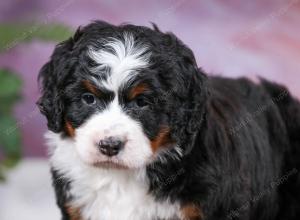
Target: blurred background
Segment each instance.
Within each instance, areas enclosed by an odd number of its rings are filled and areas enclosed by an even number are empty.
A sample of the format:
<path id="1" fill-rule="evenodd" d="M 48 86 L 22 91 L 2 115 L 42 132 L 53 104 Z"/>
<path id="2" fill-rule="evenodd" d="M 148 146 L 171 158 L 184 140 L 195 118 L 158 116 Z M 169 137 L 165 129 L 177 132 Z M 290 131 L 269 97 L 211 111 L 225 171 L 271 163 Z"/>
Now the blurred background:
<path id="1" fill-rule="evenodd" d="M 1 0 L 0 4 L 0 184 L 0 220 L 30 219 L 59 219 L 59 212 L 55 205 L 50 181 L 49 170 L 46 158 L 47 150 L 43 141 L 43 134 L 46 130 L 46 121 L 38 112 L 35 103 L 39 96 L 37 77 L 39 70 L 48 59 L 57 43 L 71 36 L 78 26 L 88 24 L 91 20 L 101 19 L 117 25 L 124 22 L 140 25 L 150 26 L 150 22 L 156 23 L 162 31 L 170 31 L 174 33 L 194 51 L 199 66 L 211 75 L 221 75 L 231 77 L 247 76 L 253 80 L 257 80 L 257 76 L 262 76 L 270 80 L 286 85 L 295 96 L 300 98 L 300 0 L 255 0 L 249 1 L 227 0 L 156 0 L 150 1 L 133 0 L 129 1 L 111 0 Z"/>

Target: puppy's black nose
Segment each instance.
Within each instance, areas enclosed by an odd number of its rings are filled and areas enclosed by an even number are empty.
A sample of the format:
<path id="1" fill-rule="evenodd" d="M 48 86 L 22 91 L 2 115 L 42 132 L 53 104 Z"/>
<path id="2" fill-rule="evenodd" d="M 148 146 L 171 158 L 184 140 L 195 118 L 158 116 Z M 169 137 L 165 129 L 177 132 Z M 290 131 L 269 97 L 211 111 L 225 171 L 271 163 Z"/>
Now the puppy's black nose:
<path id="1" fill-rule="evenodd" d="M 110 157 L 117 155 L 123 148 L 125 143 L 119 138 L 113 137 L 109 137 L 99 141 L 98 147 L 101 153 Z"/>

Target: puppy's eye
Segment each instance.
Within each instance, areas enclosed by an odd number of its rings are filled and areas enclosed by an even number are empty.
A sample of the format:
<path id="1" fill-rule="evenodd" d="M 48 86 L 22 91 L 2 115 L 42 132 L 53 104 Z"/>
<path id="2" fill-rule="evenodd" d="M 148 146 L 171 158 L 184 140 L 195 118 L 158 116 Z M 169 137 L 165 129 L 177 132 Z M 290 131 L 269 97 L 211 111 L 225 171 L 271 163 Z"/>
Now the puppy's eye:
<path id="1" fill-rule="evenodd" d="M 89 93 L 84 93 L 82 96 L 82 98 L 83 102 L 87 104 L 88 105 L 92 105 L 96 103 L 96 98 L 93 94 Z"/>
<path id="2" fill-rule="evenodd" d="M 148 106 L 148 104 L 149 104 L 144 96 L 138 96 L 135 100 L 136 105 L 141 108 L 144 107 Z"/>

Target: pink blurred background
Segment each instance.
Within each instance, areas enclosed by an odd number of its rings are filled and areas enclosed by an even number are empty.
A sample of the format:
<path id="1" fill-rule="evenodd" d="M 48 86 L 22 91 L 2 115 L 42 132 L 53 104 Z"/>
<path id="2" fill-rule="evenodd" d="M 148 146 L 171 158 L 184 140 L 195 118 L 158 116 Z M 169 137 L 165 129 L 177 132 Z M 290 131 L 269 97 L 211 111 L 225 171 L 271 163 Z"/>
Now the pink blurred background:
<path id="1" fill-rule="evenodd" d="M 164 31 L 170 31 L 174 33 L 188 45 L 194 51 L 199 66 L 212 75 L 221 75 L 231 77 L 246 76 L 255 80 L 256 76 L 262 76 L 273 81 L 279 82 L 287 86 L 295 96 L 300 97 L 300 0 L 257 0 L 247 1 L 229 0 L 225 1 L 217 0 L 204 1 L 198 0 L 182 0 L 148 1 L 134 0 L 130 1 L 112 0 L 47 0 L 43 1 L 37 0 L 11 0 L 0 2 L 0 22 L 7 22 L 34 21 L 41 24 L 46 21 L 63 23 L 75 29 L 80 25 L 87 25 L 91 20 L 99 19 L 118 24 L 125 22 L 129 22 L 134 24 L 150 26 L 150 22 L 154 22 Z M 39 96 L 37 85 L 37 75 L 40 68 L 49 58 L 54 48 L 55 43 L 34 40 L 24 43 L 20 43 L 4 53 L 0 53 L 0 67 L 7 67 L 19 73 L 24 81 L 23 94 L 23 100 L 16 106 L 15 113 L 18 120 L 18 126 L 22 129 L 23 149 L 24 155 L 28 157 L 38 157 L 46 155 L 46 148 L 43 143 L 43 134 L 46 130 L 46 120 L 36 111 L 35 102 Z"/>

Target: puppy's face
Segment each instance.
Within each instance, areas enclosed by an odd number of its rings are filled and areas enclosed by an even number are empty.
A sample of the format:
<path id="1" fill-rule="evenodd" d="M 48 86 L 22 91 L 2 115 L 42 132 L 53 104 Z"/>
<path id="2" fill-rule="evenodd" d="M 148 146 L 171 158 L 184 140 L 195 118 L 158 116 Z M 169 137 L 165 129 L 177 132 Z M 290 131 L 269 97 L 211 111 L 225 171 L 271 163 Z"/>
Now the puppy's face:
<path id="1" fill-rule="evenodd" d="M 84 66 L 88 71 L 86 74 L 77 73 L 79 77 L 75 77 L 75 81 L 67 85 L 65 97 L 69 104 L 65 112 L 65 128 L 69 136 L 73 137 L 75 143 L 75 147 L 81 159 L 87 163 L 95 165 L 105 165 L 112 163 L 119 166 L 132 167 L 139 167 L 152 160 L 155 153 L 161 147 L 167 148 L 172 142 L 169 136 L 170 129 L 168 124 L 167 115 L 157 99 L 162 91 L 158 91 L 157 87 L 162 87 L 155 76 L 149 76 L 155 71 L 150 69 L 150 60 L 151 52 L 145 43 L 135 42 L 133 36 L 129 33 L 122 36 L 121 39 L 114 38 L 106 39 L 100 43 L 101 49 L 90 47 L 84 52 L 87 59 L 94 63 L 93 67 Z M 158 109 L 162 109 L 161 113 Z"/>
<path id="2" fill-rule="evenodd" d="M 50 62 L 45 65 L 41 72 L 43 83 L 43 95 L 40 101 L 42 112 L 47 116 L 49 129 L 61 134 L 61 138 L 70 138 L 74 144 L 74 150 L 82 161 L 92 166 L 126 168 L 139 168 L 151 163 L 167 155 L 179 160 L 184 150 L 181 141 L 186 136 L 182 136 L 184 126 L 188 125 L 188 118 L 192 115 L 191 110 L 195 111 L 190 95 L 196 69 L 192 53 L 172 35 L 164 34 L 157 30 L 151 30 L 147 28 L 128 25 L 116 27 L 102 22 L 98 22 L 90 25 L 77 32 L 73 38 L 59 45 L 55 51 Z"/>

